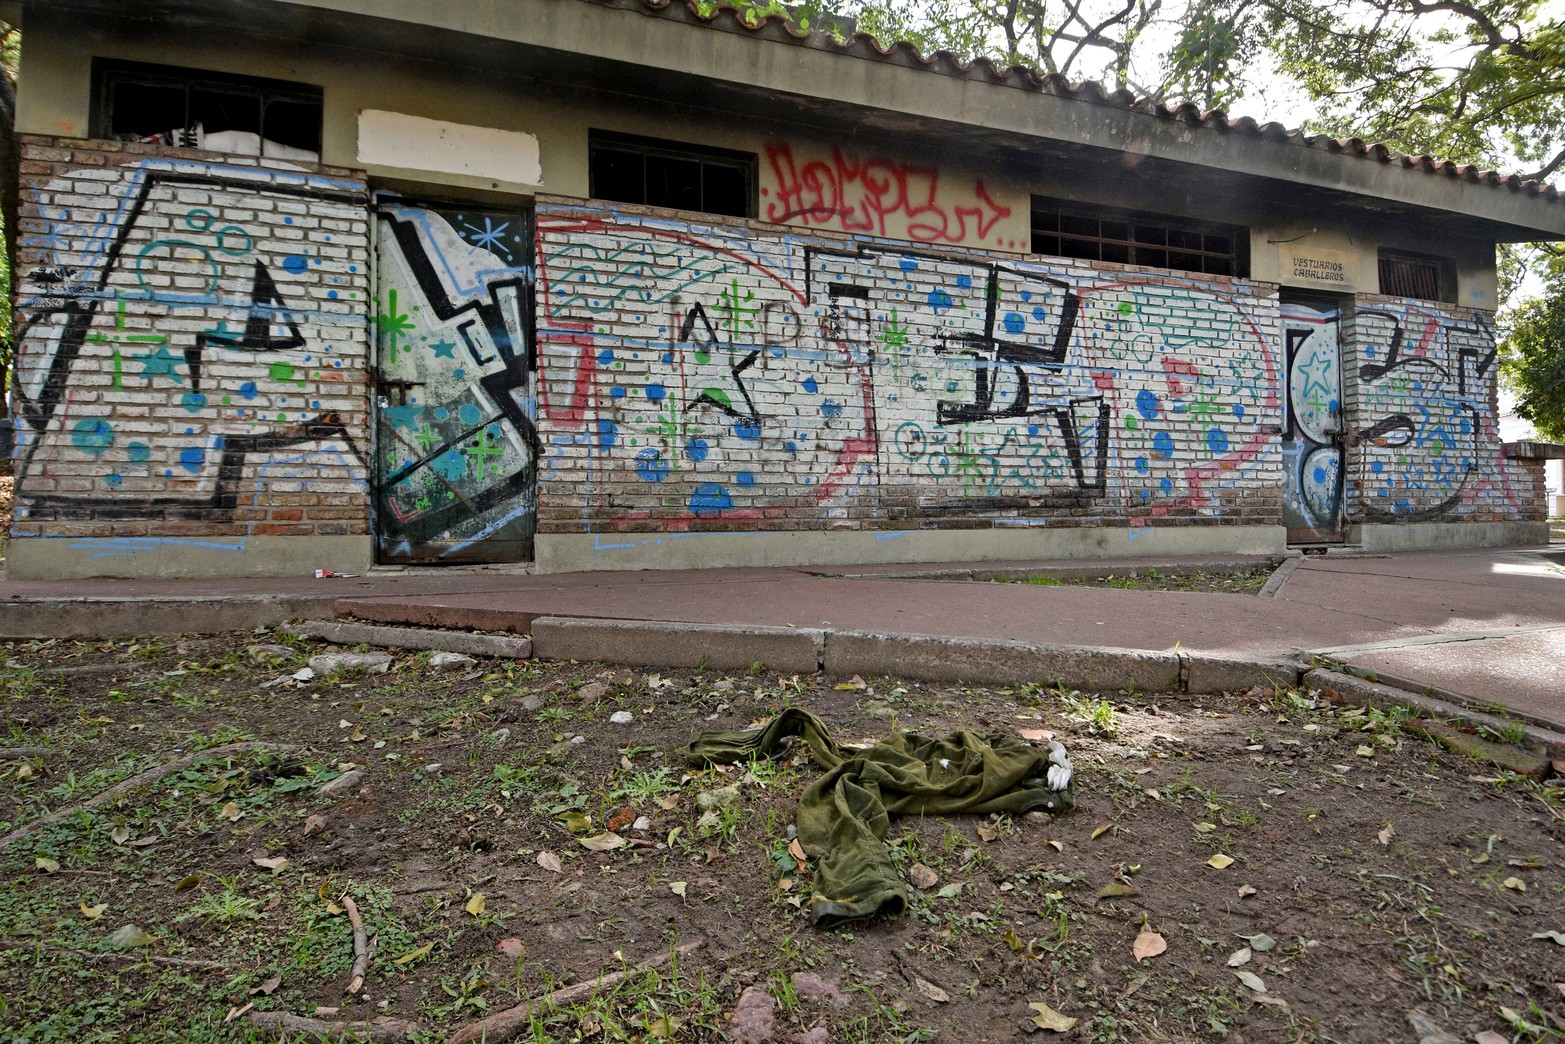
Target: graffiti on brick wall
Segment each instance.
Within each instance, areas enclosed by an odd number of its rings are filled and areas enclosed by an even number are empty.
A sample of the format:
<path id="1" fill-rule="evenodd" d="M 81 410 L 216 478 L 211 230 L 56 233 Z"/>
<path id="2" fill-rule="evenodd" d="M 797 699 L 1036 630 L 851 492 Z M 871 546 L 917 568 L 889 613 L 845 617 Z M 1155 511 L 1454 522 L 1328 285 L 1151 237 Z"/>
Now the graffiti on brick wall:
<path id="1" fill-rule="evenodd" d="M 760 191 L 766 220 L 885 237 L 907 238 L 922 243 L 996 247 L 1009 250 L 1027 250 L 1026 207 L 993 193 L 982 178 L 943 178 L 939 166 L 912 163 L 876 156 L 866 157 L 848 153 L 836 146 L 817 155 L 781 142 L 766 148 L 767 162 Z"/>
<path id="2" fill-rule="evenodd" d="M 864 518 L 883 526 L 953 513 L 988 513 L 1007 524 L 1047 524 L 1064 513 L 1133 521 L 1172 514 L 1222 515 L 1248 490 L 1279 486 L 1276 431 L 1280 410 L 1274 322 L 1215 285 L 1174 277 L 1092 274 L 1035 264 L 999 264 L 879 247 L 839 251 L 784 236 L 739 235 L 652 221 L 618 223 L 568 209 L 540 217 L 539 423 L 545 442 L 544 479 L 587 491 L 584 519 L 655 520 L 667 529 L 711 519 Z"/>
<path id="3" fill-rule="evenodd" d="M 1358 368 L 1357 453 L 1360 503 L 1364 519 L 1371 521 L 1418 521 L 1470 517 L 1481 520 L 1520 518 L 1519 508 L 1495 426 L 1493 399 L 1496 376 L 1495 334 L 1484 312 L 1448 311 L 1417 303 L 1359 308 L 1353 319 L 1354 339 L 1363 358 Z"/>
<path id="4" fill-rule="evenodd" d="M 388 204 L 378 212 L 377 417 L 377 538 L 383 559 L 456 559 L 475 554 L 487 560 L 528 557 L 534 523 L 536 438 L 529 352 L 532 235 L 526 214 L 497 214 L 469 208 L 447 210 Z"/>
<path id="5" fill-rule="evenodd" d="M 353 183 L 287 172 L 148 159 L 132 165 L 74 171 L 31 191 L 34 210 L 21 229 L 20 329 L 12 396 L 18 427 L 18 520 L 84 510 L 98 518 L 250 519 L 256 533 L 298 519 L 297 499 L 362 495 L 364 459 L 348 414 L 364 411 L 360 375 L 364 363 L 362 238 L 346 239 L 341 231 L 358 214 Z M 102 553 L 134 553 L 128 544 Z"/>

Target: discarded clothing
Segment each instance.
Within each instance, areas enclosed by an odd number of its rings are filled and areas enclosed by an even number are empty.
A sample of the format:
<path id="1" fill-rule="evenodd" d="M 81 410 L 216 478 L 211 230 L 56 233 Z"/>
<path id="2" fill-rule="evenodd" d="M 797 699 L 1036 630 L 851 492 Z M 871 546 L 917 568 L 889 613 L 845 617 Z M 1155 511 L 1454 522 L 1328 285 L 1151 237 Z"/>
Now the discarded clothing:
<path id="1" fill-rule="evenodd" d="M 1072 768 L 1061 744 L 1043 750 L 1014 735 L 979 734 L 964 729 L 938 740 L 902 731 L 864 748 L 838 746 L 820 720 L 805 711 L 790 707 L 757 729 L 701 734 L 685 748 L 686 760 L 699 765 L 734 763 L 783 753 L 792 737 L 801 737 L 827 773 L 807 788 L 800 801 L 797 817 L 798 837 L 807 855 L 816 861 L 816 887 L 811 907 L 816 925 L 825 926 L 878 913 L 900 914 L 907 906 L 907 893 L 884 843 L 891 815 L 912 814 L 1061 812 L 1073 808 Z"/>

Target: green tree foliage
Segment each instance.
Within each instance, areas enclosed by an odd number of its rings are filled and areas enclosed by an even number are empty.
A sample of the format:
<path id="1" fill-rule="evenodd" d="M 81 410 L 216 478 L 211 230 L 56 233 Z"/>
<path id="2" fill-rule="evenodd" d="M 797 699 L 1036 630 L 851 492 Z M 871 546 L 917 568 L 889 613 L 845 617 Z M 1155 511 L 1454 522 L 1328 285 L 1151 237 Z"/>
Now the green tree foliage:
<path id="1" fill-rule="evenodd" d="M 1507 345 L 1508 351 L 1502 364 L 1506 375 L 1518 393 L 1516 413 L 1531 423 L 1542 438 L 1552 441 L 1565 441 L 1565 288 L 1556 283 L 1547 296 L 1524 304 L 1514 313 Z"/>

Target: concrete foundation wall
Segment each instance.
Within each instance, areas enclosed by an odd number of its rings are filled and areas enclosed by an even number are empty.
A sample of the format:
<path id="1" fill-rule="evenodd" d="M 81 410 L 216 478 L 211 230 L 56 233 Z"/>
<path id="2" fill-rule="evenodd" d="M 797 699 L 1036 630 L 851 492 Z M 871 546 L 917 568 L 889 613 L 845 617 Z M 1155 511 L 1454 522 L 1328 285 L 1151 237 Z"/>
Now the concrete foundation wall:
<path id="1" fill-rule="evenodd" d="M 1527 546 L 1549 543 L 1549 534 L 1547 522 L 1489 522 L 1485 523 L 1416 523 L 1396 525 L 1363 524 L 1349 527 L 1348 540 L 1369 553 L 1479 547 Z"/>

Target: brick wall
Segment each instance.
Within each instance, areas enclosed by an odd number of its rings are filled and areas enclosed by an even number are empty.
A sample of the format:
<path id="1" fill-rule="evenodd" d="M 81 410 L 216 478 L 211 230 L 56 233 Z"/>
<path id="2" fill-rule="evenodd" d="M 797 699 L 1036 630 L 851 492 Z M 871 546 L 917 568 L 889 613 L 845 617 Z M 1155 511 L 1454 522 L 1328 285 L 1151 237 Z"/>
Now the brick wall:
<path id="1" fill-rule="evenodd" d="M 1282 481 L 1277 432 L 1281 422 L 1277 292 L 1271 285 L 1074 262 L 1022 262 L 956 250 L 936 251 L 720 219 L 685 222 L 631 207 L 595 208 L 541 200 L 538 211 L 539 527 L 540 533 L 949 528 L 1036 526 L 1279 524 Z"/>
<path id="2" fill-rule="evenodd" d="M 1526 521 L 1535 518 L 1539 507 L 1534 479 L 1518 461 L 1505 460 L 1497 428 L 1498 394 L 1493 317 L 1484 311 L 1403 299 L 1360 294 L 1343 325 L 1343 363 L 1347 434 L 1347 512 L 1349 521 L 1375 523 Z"/>
<path id="3" fill-rule="evenodd" d="M 18 339 L 11 403 L 18 423 L 16 536 L 80 537 L 83 553 L 94 553 L 94 538 L 134 537 L 243 550 L 248 536 L 346 536 L 368 532 L 364 455 L 368 434 L 368 231 L 365 185 L 353 172 L 131 144 L 23 137 L 17 267 Z M 120 542 L 104 553 L 123 554 L 136 545 Z"/>

